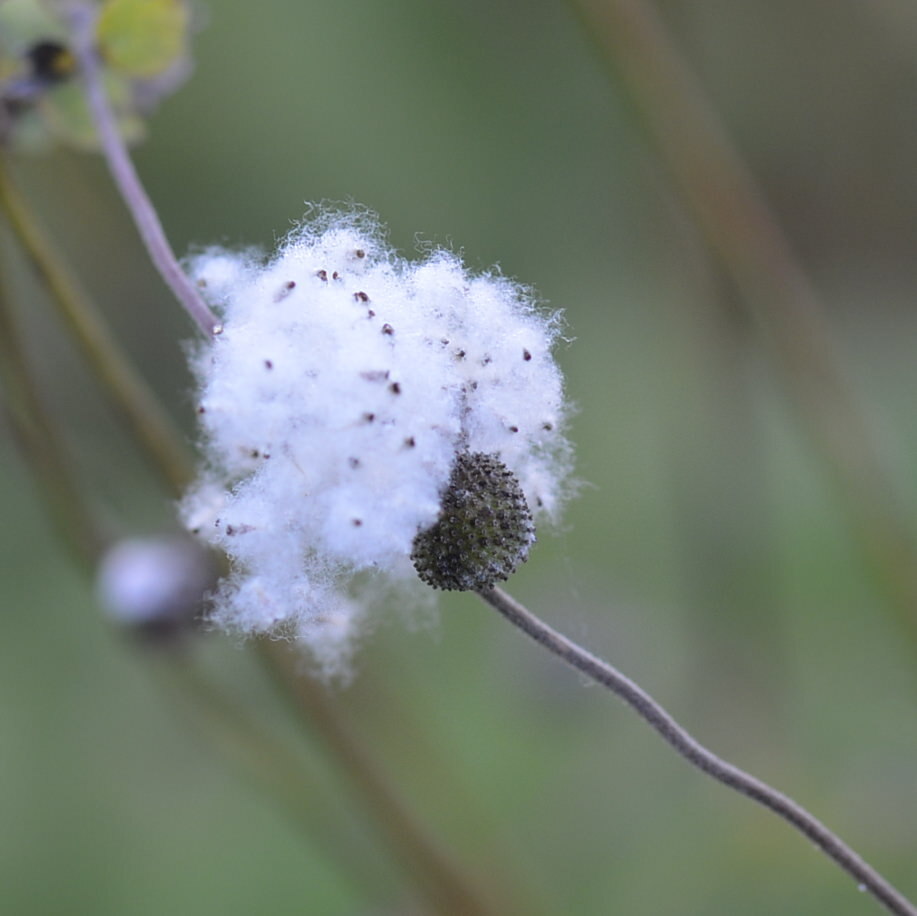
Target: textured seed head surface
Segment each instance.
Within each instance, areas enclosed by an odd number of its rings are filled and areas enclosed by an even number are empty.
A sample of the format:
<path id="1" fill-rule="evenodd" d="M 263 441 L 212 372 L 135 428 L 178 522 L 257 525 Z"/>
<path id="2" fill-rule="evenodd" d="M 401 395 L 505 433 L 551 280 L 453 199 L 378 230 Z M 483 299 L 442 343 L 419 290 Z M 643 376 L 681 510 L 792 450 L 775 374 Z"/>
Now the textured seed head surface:
<path id="1" fill-rule="evenodd" d="M 534 525 L 524 494 L 515 476 L 495 454 L 462 452 L 456 459 L 446 488 L 442 497 L 440 514 L 433 525 L 418 534 L 414 541 L 411 559 L 420 578 L 435 588 L 446 590 L 477 590 L 492 587 L 495 582 L 507 579 L 527 556 L 535 537 Z"/>

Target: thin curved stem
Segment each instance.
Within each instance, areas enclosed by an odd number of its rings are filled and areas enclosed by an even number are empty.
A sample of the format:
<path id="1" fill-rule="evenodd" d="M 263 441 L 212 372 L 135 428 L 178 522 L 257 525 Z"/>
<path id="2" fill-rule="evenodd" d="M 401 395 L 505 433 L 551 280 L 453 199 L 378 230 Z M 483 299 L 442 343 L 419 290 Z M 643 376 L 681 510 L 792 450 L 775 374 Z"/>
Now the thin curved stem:
<path id="1" fill-rule="evenodd" d="M 576 644 L 539 619 L 520 603 L 498 587 L 478 592 L 480 597 L 510 622 L 567 664 L 610 690 L 642 718 L 688 762 L 717 781 L 769 809 L 811 841 L 890 911 L 898 916 L 917 916 L 917 908 L 836 835 L 816 818 L 790 798 L 735 766 L 723 760 L 702 745 L 674 720 L 668 712 L 640 687 L 612 666 Z"/>
<path id="2" fill-rule="evenodd" d="M 131 434 L 154 464 L 175 495 L 180 495 L 192 475 L 192 465 L 181 436 L 147 384 L 124 355 L 98 310 L 47 235 L 32 214 L 27 201 L 17 188 L 4 154 L 0 149 L 0 206 L 18 240 L 75 336 L 106 393 L 121 413 Z"/>
<path id="3" fill-rule="evenodd" d="M 143 187 L 119 130 L 104 87 L 93 38 L 95 11 L 89 6 L 81 4 L 70 11 L 74 43 L 73 50 L 78 61 L 88 104 L 102 150 L 112 176 L 124 202 L 129 210 L 152 261 L 166 284 L 203 332 L 209 336 L 220 332 L 221 325 L 179 264 L 169 243 L 155 209 Z"/>

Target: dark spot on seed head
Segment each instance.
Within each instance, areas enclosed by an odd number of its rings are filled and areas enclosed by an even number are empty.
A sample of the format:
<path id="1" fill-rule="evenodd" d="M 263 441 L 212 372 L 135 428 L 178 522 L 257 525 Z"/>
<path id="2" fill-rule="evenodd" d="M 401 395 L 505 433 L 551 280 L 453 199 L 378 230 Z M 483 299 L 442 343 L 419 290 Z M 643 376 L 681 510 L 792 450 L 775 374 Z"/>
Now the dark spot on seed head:
<path id="1" fill-rule="evenodd" d="M 353 294 L 355 301 L 365 302 L 369 302 L 369 297 L 367 293 L 363 291 L 358 291 Z"/>
<path id="2" fill-rule="evenodd" d="M 392 394 L 397 395 L 401 393 L 401 388 L 400 383 L 394 382 L 389 385 L 389 389 Z"/>
<path id="3" fill-rule="evenodd" d="M 374 318 L 376 314 L 374 310 L 370 309 L 369 308 L 367 315 L 368 318 Z"/>
<path id="4" fill-rule="evenodd" d="M 550 431 L 554 428 L 552 423 L 548 422 L 547 422 L 542 425 L 542 429 L 546 431 Z"/>
<path id="5" fill-rule="evenodd" d="M 375 419 L 375 414 L 371 412 L 367 412 L 362 415 L 363 422 L 372 423 Z"/>
<path id="6" fill-rule="evenodd" d="M 515 425 L 510 425 L 509 430 L 514 433 L 520 432 L 519 431 L 519 427 Z"/>
<path id="7" fill-rule="evenodd" d="M 295 287 L 297 282 L 290 280 L 283 284 L 276 294 L 274 296 L 274 301 L 278 302 L 286 298 Z"/>
<path id="8" fill-rule="evenodd" d="M 202 414 L 206 413 L 206 409 L 203 405 L 199 405 L 201 406 L 198 406 L 197 411 L 198 414 Z"/>
<path id="9" fill-rule="evenodd" d="M 455 351 L 455 358 L 458 360 L 463 360 L 466 355 L 466 351 L 463 349 L 459 349 Z"/>
<path id="10" fill-rule="evenodd" d="M 532 359 L 532 355 L 528 349 L 524 348 L 523 349 L 523 357 L 524 361 L 529 361 Z"/>
<path id="11" fill-rule="evenodd" d="M 383 334 L 390 336 L 394 334 L 394 328 L 389 324 L 385 322 L 381 330 Z"/>
<path id="12" fill-rule="evenodd" d="M 348 463 L 351 468 L 354 469 L 358 468 L 360 465 L 360 460 L 355 457 L 351 457 L 348 459 Z"/>
<path id="13" fill-rule="evenodd" d="M 361 259 L 365 257 L 365 251 L 362 249 L 357 248 L 354 252 L 354 254 L 356 257 Z"/>
<path id="14" fill-rule="evenodd" d="M 271 370 L 273 367 L 273 363 L 270 359 L 265 359 L 264 361 L 264 365 L 266 369 Z"/>
<path id="15" fill-rule="evenodd" d="M 412 436 L 405 438 L 404 443 L 407 448 L 412 448 L 416 446 L 416 442 L 415 437 Z"/>
<path id="16" fill-rule="evenodd" d="M 341 279 L 339 272 L 335 271 L 334 271 L 332 275 L 332 280 L 337 280 Z"/>
<path id="17" fill-rule="evenodd" d="M 353 527 L 361 527 L 363 523 L 362 519 L 356 518 L 352 519 L 352 521 Z"/>
<path id="18" fill-rule="evenodd" d="M 327 282 L 328 278 L 327 271 L 323 269 L 321 269 L 316 272 L 316 276 L 322 281 Z"/>

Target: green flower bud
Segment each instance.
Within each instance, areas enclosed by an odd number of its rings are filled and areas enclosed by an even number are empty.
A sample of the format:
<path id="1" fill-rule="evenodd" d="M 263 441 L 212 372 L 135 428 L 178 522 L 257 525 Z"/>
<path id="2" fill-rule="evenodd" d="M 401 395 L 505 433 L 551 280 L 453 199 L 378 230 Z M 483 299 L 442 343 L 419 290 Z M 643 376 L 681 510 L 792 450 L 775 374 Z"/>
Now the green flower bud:
<path id="1" fill-rule="evenodd" d="M 525 497 L 516 477 L 495 454 L 463 452 L 456 458 L 448 484 L 442 495 L 441 508 L 437 521 L 414 538 L 411 557 L 414 567 L 422 580 L 435 588 L 446 590 L 477 590 L 489 588 L 497 581 L 507 579 L 526 558 L 531 545 L 535 540 L 535 530 Z"/>

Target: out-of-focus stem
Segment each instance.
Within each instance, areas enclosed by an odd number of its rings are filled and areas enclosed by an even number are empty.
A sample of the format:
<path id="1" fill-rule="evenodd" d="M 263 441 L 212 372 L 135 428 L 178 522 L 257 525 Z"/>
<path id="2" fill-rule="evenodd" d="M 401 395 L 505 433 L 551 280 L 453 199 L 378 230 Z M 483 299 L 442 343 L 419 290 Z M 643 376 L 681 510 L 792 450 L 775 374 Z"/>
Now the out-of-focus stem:
<path id="1" fill-rule="evenodd" d="M 769 207 L 686 61 L 676 48 L 661 18 L 649 0 L 573 0 L 573 5 L 627 87 L 664 162 L 712 250 L 741 291 L 741 299 L 762 334 L 805 429 L 839 486 L 857 533 L 884 589 L 912 638 L 917 639 L 917 539 L 910 523 L 902 514 L 896 488 L 875 445 L 875 439 L 833 347 L 831 331 L 814 288 L 798 262 Z"/>
<path id="2" fill-rule="evenodd" d="M 0 208 L 6 215 L 10 225 L 87 357 L 89 364 L 98 377 L 106 394 L 121 413 L 131 434 L 154 464 L 175 495 L 180 495 L 191 476 L 191 464 L 180 435 L 154 395 L 126 358 L 94 304 L 34 217 L 26 201 L 16 188 L 6 156 L 0 150 Z"/>
<path id="3" fill-rule="evenodd" d="M 83 568 L 91 570 L 102 548 L 104 539 L 82 495 L 77 487 L 62 443 L 46 410 L 27 361 L 16 318 L 4 283 L 0 282 L 0 375 L 6 395 L 8 417 L 16 438 L 38 483 L 38 490 L 48 506 L 50 516 L 65 544 Z"/>
<path id="4" fill-rule="evenodd" d="M 220 322 L 204 301 L 198 290 L 181 268 L 167 239 L 157 213 L 143 187 L 119 130 L 106 93 L 94 43 L 95 5 L 79 3 L 69 10 L 73 36 L 73 51 L 77 59 L 90 111 L 102 150 L 117 188 L 136 225 L 150 258 L 166 284 L 203 332 L 209 336 L 219 332 Z"/>
<path id="5" fill-rule="evenodd" d="M 310 771 L 306 760 L 262 727 L 256 719 L 245 711 L 240 703 L 212 685 L 198 670 L 198 664 L 180 651 L 150 652 L 151 668 L 165 692 L 175 697 L 178 711 L 234 769 L 251 782 L 276 804 L 281 813 L 305 832 L 344 875 L 366 889 L 373 906 L 392 896 L 398 881 L 381 866 L 370 844 L 364 842 L 347 827 L 348 817 L 329 797 L 322 779 Z"/>
<path id="6" fill-rule="evenodd" d="M 450 916 L 483 916 L 497 913 L 447 854 L 417 822 L 369 755 L 331 707 L 319 684 L 297 670 L 297 658 L 283 644 L 262 640 L 259 649 L 267 671 L 276 680 L 284 698 L 291 702 L 299 720 L 316 733 L 363 801 L 364 805 L 395 854 L 408 870 L 414 883 L 425 895 L 434 912 Z"/>
<path id="7" fill-rule="evenodd" d="M 810 813 L 789 797 L 719 757 L 702 745 L 644 690 L 611 665 L 570 640 L 541 620 L 510 595 L 498 588 L 479 591 L 479 596 L 512 624 L 568 665 L 605 687 L 623 701 L 658 733 L 687 762 L 723 785 L 767 808 L 813 843 L 895 916 L 917 916 L 917 908 L 851 848 Z"/>

